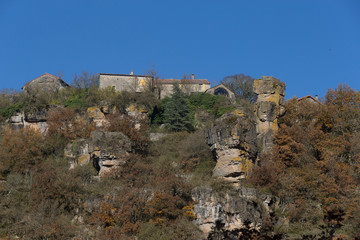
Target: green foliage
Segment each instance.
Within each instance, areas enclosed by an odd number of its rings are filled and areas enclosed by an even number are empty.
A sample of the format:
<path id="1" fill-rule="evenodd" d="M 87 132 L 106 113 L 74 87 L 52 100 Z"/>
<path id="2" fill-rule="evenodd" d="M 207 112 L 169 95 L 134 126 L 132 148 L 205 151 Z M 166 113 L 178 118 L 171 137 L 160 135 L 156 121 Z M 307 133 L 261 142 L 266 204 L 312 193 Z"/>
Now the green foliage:
<path id="1" fill-rule="evenodd" d="M 173 88 L 174 91 L 170 98 L 164 107 L 165 108 L 164 113 L 164 123 L 167 128 L 172 131 L 192 131 L 193 129 L 191 117 L 189 108 L 187 104 L 185 95 L 181 91 L 178 85 L 174 84 Z"/>
<path id="2" fill-rule="evenodd" d="M 217 95 L 216 96 L 208 93 L 202 93 L 198 94 L 190 95 L 189 100 L 189 104 L 192 110 L 192 112 L 195 112 L 197 108 L 200 108 L 215 116 L 215 117 L 219 117 L 223 115 L 223 114 L 232 110 L 235 108 L 233 104 L 231 104 L 229 100 L 225 96 Z"/>
<path id="3" fill-rule="evenodd" d="M 3 119 L 9 119 L 14 113 L 19 112 L 20 112 L 22 108 L 22 104 L 20 103 L 15 103 L 8 106 L 0 108 L 0 115 L 2 118 Z"/>
<path id="4" fill-rule="evenodd" d="M 86 99 L 87 95 L 87 93 L 86 88 L 85 90 L 81 90 L 77 91 L 73 90 L 74 91 L 70 91 L 70 93 L 64 101 L 63 103 L 65 107 L 77 109 L 84 109 L 88 107 Z"/>

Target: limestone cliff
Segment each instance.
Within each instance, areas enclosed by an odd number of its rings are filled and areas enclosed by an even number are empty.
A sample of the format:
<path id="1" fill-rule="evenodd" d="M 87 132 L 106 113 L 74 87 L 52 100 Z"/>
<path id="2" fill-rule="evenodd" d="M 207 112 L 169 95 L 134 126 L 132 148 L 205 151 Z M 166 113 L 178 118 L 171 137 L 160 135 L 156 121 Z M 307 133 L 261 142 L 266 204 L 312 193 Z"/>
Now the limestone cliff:
<path id="1" fill-rule="evenodd" d="M 222 195 L 213 190 L 209 187 L 198 187 L 192 190 L 192 197 L 196 204 L 194 206 L 194 213 L 196 217 L 196 223 L 203 232 L 204 234 L 204 239 L 238 239 L 243 234 L 241 230 L 251 230 L 255 232 L 259 231 L 263 224 L 264 220 L 269 221 L 274 210 L 279 205 L 279 200 L 271 195 L 269 194 L 261 194 L 253 188 L 249 188 L 241 187 L 233 190 Z"/>
<path id="2" fill-rule="evenodd" d="M 227 180 L 234 182 L 238 182 L 239 179 L 244 178 L 249 175 L 257 155 L 256 136 L 256 131 L 254 122 L 239 109 L 238 109 L 230 113 L 226 114 L 219 118 L 214 123 L 208 130 L 206 136 L 206 141 L 215 155 L 217 163 L 213 173 L 214 177 L 222 177 Z"/>
<path id="3" fill-rule="evenodd" d="M 258 79 L 254 81 L 253 90 L 257 95 L 257 99 L 255 111 L 256 117 L 256 130 L 258 137 L 258 146 L 261 152 L 263 153 L 267 151 L 272 147 L 273 143 L 273 134 L 277 131 L 278 127 L 278 117 L 283 115 L 285 112 L 285 108 L 284 93 L 286 85 L 285 83 L 280 81 L 280 80 L 270 76 L 263 76 L 262 79 Z"/>

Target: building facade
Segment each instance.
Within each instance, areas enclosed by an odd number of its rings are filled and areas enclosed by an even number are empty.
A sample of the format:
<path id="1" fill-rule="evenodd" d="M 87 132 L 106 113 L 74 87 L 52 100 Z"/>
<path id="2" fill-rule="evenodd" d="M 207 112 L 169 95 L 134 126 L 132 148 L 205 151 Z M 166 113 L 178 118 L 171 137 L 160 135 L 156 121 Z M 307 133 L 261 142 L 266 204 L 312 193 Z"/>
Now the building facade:
<path id="1" fill-rule="evenodd" d="M 210 82 L 206 79 L 195 79 L 194 73 L 193 75 L 192 73 L 191 79 L 157 79 L 155 82 L 155 87 L 157 90 L 159 94 L 159 98 L 161 99 L 171 95 L 173 91 L 174 84 L 178 84 L 180 88 L 185 94 L 189 94 L 200 93 L 204 92 L 211 87 Z"/>
<path id="2" fill-rule="evenodd" d="M 130 74 L 116 74 L 100 73 L 99 82 L 99 88 L 102 89 L 109 88 L 109 87 L 114 89 L 115 90 L 120 92 L 124 91 L 135 92 L 144 92 L 147 88 L 149 89 L 153 82 L 153 76 L 143 75 L 134 75 L 132 71 Z"/>

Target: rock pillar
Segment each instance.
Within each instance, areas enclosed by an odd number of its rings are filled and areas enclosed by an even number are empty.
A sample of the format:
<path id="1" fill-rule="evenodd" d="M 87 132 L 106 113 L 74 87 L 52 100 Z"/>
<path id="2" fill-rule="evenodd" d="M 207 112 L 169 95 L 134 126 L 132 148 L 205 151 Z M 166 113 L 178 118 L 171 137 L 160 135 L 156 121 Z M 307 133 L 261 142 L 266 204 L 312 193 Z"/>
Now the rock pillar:
<path id="1" fill-rule="evenodd" d="M 286 85 L 285 83 L 271 76 L 263 76 L 262 79 L 258 79 L 254 81 L 254 91 L 257 95 L 257 99 L 255 111 L 256 119 L 256 129 L 258 142 L 259 152 L 264 153 L 270 150 L 273 145 L 273 134 L 277 131 L 278 127 L 278 117 L 283 115 L 285 112 L 284 93 Z"/>

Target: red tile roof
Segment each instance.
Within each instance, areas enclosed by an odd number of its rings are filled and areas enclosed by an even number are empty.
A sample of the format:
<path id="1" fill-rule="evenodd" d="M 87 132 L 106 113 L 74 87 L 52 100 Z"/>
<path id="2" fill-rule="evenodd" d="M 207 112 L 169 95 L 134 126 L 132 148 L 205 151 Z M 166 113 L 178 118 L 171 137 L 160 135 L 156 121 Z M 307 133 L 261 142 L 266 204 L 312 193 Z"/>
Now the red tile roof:
<path id="1" fill-rule="evenodd" d="M 297 99 L 298 102 L 306 99 L 311 99 L 315 101 L 315 102 L 322 103 L 317 99 L 315 98 L 310 95 L 306 95 L 308 96 L 305 96 L 301 98 Z"/>
<path id="2" fill-rule="evenodd" d="M 163 84 L 177 84 L 175 83 L 182 84 L 210 84 L 210 82 L 206 79 L 160 79 L 156 80 L 156 83 Z"/>

